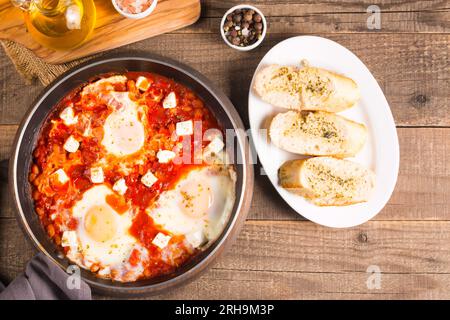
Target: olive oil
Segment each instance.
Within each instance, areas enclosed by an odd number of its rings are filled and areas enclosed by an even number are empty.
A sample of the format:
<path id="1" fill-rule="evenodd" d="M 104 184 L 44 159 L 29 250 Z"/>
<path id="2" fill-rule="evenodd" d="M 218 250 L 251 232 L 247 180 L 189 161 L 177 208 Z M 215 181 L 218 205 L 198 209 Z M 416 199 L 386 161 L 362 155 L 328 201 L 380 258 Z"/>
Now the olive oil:
<path id="1" fill-rule="evenodd" d="M 28 30 L 35 40 L 41 44 L 47 47 L 58 50 L 70 49 L 78 46 L 86 40 L 92 32 L 95 26 L 96 14 L 95 4 L 93 0 L 14 0 L 28 3 L 26 7 L 22 5 L 20 7 L 25 10 L 25 22 Z"/>

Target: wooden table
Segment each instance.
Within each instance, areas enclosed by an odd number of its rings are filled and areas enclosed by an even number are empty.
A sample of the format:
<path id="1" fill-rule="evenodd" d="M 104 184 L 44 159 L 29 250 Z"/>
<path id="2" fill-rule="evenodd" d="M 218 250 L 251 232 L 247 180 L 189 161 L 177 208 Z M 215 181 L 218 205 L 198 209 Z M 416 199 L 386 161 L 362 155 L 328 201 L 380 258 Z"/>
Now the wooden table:
<path id="1" fill-rule="evenodd" d="M 382 30 L 368 30 L 366 26 L 367 8 L 374 0 L 356 0 L 252 1 L 266 14 L 270 25 L 266 39 L 261 47 L 249 53 L 235 52 L 223 43 L 218 30 L 221 16 L 229 7 L 241 1 L 206 1 L 202 2 L 202 18 L 194 26 L 118 49 L 122 51 L 133 49 L 159 53 L 187 63 L 207 76 L 229 95 L 247 125 L 247 99 L 249 83 L 258 62 L 273 45 L 286 38 L 301 34 L 315 34 L 335 40 L 353 51 L 370 69 L 386 94 L 397 124 L 401 150 L 401 161 L 398 182 L 390 202 L 376 218 L 358 227 L 340 230 L 322 227 L 305 220 L 287 206 L 275 191 L 266 177 L 259 174 L 260 166 L 256 167 L 254 199 L 247 222 L 234 246 L 218 260 L 214 267 L 194 282 L 157 298 L 193 299 L 202 298 L 221 299 L 291 299 L 450 298 L 450 120 L 449 81 L 450 5 L 449 1 L 385 0 L 374 1 L 381 7 Z M 0 59 L 0 158 L 7 158 L 17 124 L 34 98 L 42 89 L 41 84 L 26 85 L 3 52 Z M 0 273 L 2 281 L 9 282 L 21 271 L 34 252 L 17 225 L 6 186 L 2 184 L 0 204 Z M 381 289 L 368 289 L 366 282 L 368 278 L 367 267 L 375 265 L 381 269 Z"/>

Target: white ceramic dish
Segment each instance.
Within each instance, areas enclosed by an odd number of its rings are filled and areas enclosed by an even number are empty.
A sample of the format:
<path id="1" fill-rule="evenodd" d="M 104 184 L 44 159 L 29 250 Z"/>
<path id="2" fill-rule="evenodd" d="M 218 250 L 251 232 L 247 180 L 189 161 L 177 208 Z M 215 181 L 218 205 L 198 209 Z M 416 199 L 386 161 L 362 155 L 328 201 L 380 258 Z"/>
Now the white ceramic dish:
<path id="1" fill-rule="evenodd" d="M 220 31 L 223 39 L 226 44 L 232 48 L 241 51 L 249 51 L 255 48 L 261 44 L 264 39 L 266 35 L 267 27 L 267 22 L 263 13 L 257 8 L 251 5 L 244 4 L 242 5 L 238 5 L 231 8 L 225 13 L 221 21 L 220 27 Z M 263 29 L 263 31 L 261 35 L 261 38 L 253 44 L 249 46 L 246 46 L 242 47 L 234 45 L 227 40 L 229 39 L 227 39 L 223 28 L 225 23 L 226 17 L 231 13 L 238 9 L 252 9 L 262 17 Z"/>
<path id="2" fill-rule="evenodd" d="M 373 76 L 364 64 L 349 50 L 335 42 L 324 38 L 312 36 L 299 36 L 282 41 L 271 49 L 261 61 L 255 73 L 262 67 L 270 64 L 293 65 L 299 65 L 302 59 L 307 59 L 311 65 L 331 70 L 349 77 L 355 80 L 361 91 L 361 99 L 357 105 L 350 109 L 340 113 L 348 118 L 365 124 L 368 129 L 368 139 L 363 149 L 351 160 L 365 165 L 376 173 L 376 185 L 369 202 L 339 207 L 322 207 L 314 205 L 298 195 L 293 194 L 280 187 L 278 183 L 278 169 L 284 161 L 303 157 L 279 149 L 269 142 L 266 131 L 259 129 L 266 129 L 272 117 L 279 112 L 286 112 L 288 109 L 276 108 L 261 100 L 253 90 L 253 78 L 249 95 L 249 118 L 253 141 L 264 169 L 270 180 L 280 195 L 293 209 L 306 218 L 321 225 L 340 228 L 356 226 L 365 222 L 374 217 L 387 203 L 394 189 L 397 179 L 399 164 L 399 147 L 396 129 L 391 110 L 381 89 Z"/>
<path id="3" fill-rule="evenodd" d="M 141 19 L 146 17 L 152 13 L 156 7 L 158 2 L 157 0 L 153 0 L 152 4 L 147 9 L 140 13 L 134 14 L 129 13 L 125 12 L 117 5 L 116 0 L 111 0 L 113 5 L 117 12 L 118 12 L 123 16 L 127 18 L 134 19 Z"/>

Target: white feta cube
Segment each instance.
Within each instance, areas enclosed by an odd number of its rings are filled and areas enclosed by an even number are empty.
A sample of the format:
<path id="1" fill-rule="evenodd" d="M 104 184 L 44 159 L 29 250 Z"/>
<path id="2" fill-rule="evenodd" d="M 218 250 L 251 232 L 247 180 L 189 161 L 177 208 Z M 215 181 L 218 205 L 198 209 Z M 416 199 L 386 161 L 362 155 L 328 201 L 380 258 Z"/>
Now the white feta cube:
<path id="1" fill-rule="evenodd" d="M 216 136 L 217 137 L 214 137 L 210 143 L 205 147 L 204 152 L 205 155 L 210 155 L 214 153 L 215 154 L 219 153 L 224 147 L 225 146 L 224 143 L 220 137 Z"/>
<path id="2" fill-rule="evenodd" d="M 90 169 L 90 176 L 92 183 L 103 183 L 104 181 L 104 173 L 102 168 L 100 167 L 94 167 Z"/>
<path id="3" fill-rule="evenodd" d="M 168 150 L 159 150 L 157 154 L 158 162 L 161 163 L 167 163 L 174 158 L 175 158 L 176 154 L 172 151 Z"/>
<path id="4" fill-rule="evenodd" d="M 142 91 L 146 91 L 150 86 L 150 84 L 147 78 L 142 76 L 139 76 L 136 81 L 136 86 L 138 89 Z"/>
<path id="5" fill-rule="evenodd" d="M 62 236 L 61 243 L 62 247 L 77 247 L 78 245 L 78 241 L 76 231 L 64 231 Z"/>
<path id="6" fill-rule="evenodd" d="M 60 117 L 63 121 L 64 124 L 68 126 L 75 124 L 78 122 L 78 116 L 74 116 L 74 111 L 72 107 L 70 106 L 68 106 L 60 113 Z"/>
<path id="7" fill-rule="evenodd" d="M 186 121 L 178 122 L 176 125 L 176 133 L 178 136 L 191 135 L 193 134 L 193 122 L 192 120 L 188 120 Z"/>
<path id="8" fill-rule="evenodd" d="M 161 249 L 164 249 L 168 244 L 171 238 L 171 236 L 166 235 L 160 232 L 155 236 L 155 237 L 152 242 L 152 244 L 153 244 Z"/>
<path id="9" fill-rule="evenodd" d="M 121 178 L 115 182 L 113 186 L 113 190 L 122 195 L 124 195 L 126 192 L 128 188 L 126 184 L 126 182 L 124 178 Z"/>
<path id="10" fill-rule="evenodd" d="M 69 152 L 73 153 L 77 151 L 80 145 L 80 143 L 71 135 L 66 141 L 64 145 L 64 149 Z"/>
<path id="11" fill-rule="evenodd" d="M 175 93 L 174 92 L 170 92 L 165 98 L 163 101 L 163 108 L 167 109 L 170 108 L 174 108 L 177 106 L 177 102 Z"/>
<path id="12" fill-rule="evenodd" d="M 144 185 L 150 188 L 158 179 L 157 178 L 151 171 L 148 171 L 143 177 L 142 175 L 141 181 Z"/>
<path id="13" fill-rule="evenodd" d="M 64 184 L 69 181 L 69 178 L 63 169 L 59 169 L 53 173 L 56 175 L 58 182 L 61 182 L 59 183 Z"/>

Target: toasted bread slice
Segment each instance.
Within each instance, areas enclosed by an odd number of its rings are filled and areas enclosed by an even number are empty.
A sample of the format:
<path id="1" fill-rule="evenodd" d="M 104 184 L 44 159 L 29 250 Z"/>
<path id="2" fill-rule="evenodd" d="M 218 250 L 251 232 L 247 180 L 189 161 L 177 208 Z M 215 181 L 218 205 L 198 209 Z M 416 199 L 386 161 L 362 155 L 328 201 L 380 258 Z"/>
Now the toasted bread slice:
<path id="1" fill-rule="evenodd" d="M 275 106 L 296 110 L 319 110 L 331 112 L 338 112 L 350 108 L 359 100 L 360 96 L 359 90 L 357 85 L 352 79 L 336 73 L 319 68 L 311 67 L 306 64 L 300 68 L 289 66 L 270 65 L 262 69 L 256 76 L 254 88 L 258 95 L 265 101 Z"/>
<path id="2" fill-rule="evenodd" d="M 287 161 L 279 168 L 279 181 L 281 186 L 289 191 L 300 195 L 308 199 L 315 204 L 321 206 L 343 206 L 368 201 L 375 184 L 375 174 L 370 170 L 357 163 L 346 160 L 338 159 L 330 157 L 315 157 L 313 158 Z"/>
<path id="3" fill-rule="evenodd" d="M 290 111 L 276 115 L 271 122 L 269 132 L 271 141 L 278 147 L 282 149 L 293 153 L 300 154 L 320 156 L 333 156 L 341 158 L 353 156 L 361 150 L 366 140 L 367 134 L 367 130 L 364 125 L 335 114 L 321 111 L 309 112 L 303 112 Z"/>

